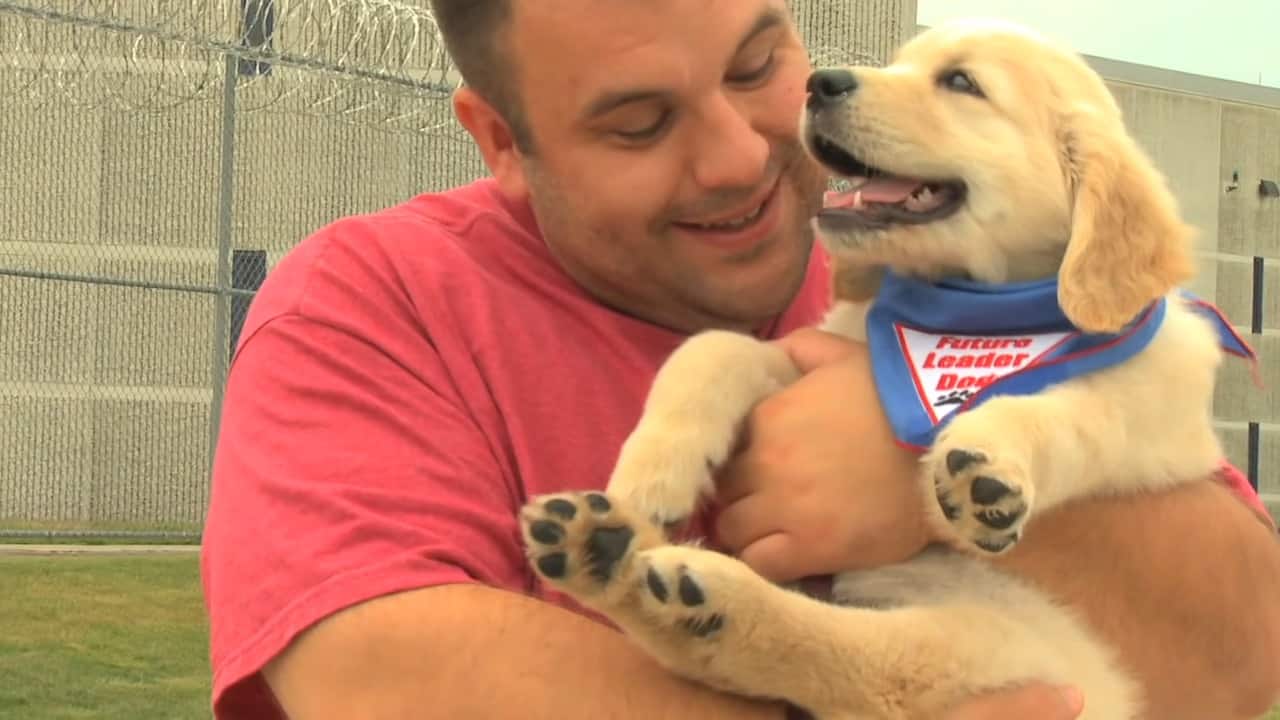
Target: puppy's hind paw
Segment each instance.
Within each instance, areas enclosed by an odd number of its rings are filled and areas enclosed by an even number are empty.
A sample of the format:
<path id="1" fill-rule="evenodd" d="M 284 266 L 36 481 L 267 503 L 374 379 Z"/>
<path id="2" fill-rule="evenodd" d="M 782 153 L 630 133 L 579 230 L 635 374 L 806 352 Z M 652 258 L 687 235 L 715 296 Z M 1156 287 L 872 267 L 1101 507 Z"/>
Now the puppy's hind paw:
<path id="1" fill-rule="evenodd" d="M 726 584 L 732 577 L 734 561 L 724 556 L 697 548 L 681 546 L 667 546 L 639 553 L 638 560 L 644 570 L 646 591 L 643 606 L 647 615 L 657 623 L 692 641 L 711 639 L 723 629 L 730 611 L 726 604 L 731 587 Z"/>

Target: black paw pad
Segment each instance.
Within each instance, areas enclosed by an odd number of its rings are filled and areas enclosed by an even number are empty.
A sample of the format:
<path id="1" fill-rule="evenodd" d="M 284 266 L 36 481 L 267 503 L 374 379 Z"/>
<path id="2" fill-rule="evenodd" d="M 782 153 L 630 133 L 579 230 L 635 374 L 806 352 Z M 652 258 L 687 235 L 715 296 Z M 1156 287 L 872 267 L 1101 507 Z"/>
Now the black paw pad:
<path id="1" fill-rule="evenodd" d="M 647 571 L 646 578 L 646 582 L 650 592 L 658 601 L 665 603 L 669 596 L 668 590 L 660 575 L 652 567 Z"/>
<path id="2" fill-rule="evenodd" d="M 611 508 L 611 503 L 604 495 L 597 493 L 591 493 L 586 495 L 586 501 L 588 505 L 594 512 L 601 513 L 607 513 Z"/>
<path id="3" fill-rule="evenodd" d="M 988 552 L 995 553 L 999 553 L 1003 551 L 1013 544 L 1017 538 L 1017 534 L 994 539 L 981 539 L 974 542 L 980 548 Z"/>
<path id="4" fill-rule="evenodd" d="M 547 520 L 538 520 L 530 525 L 530 536 L 536 541 L 545 545 L 553 545 L 558 543 L 564 538 L 564 528 L 559 524 L 553 521 Z"/>
<path id="5" fill-rule="evenodd" d="M 973 502 L 982 505 L 991 505 L 1013 492 L 1011 489 L 1001 481 L 989 476 L 979 476 L 973 481 L 970 494 Z"/>
<path id="6" fill-rule="evenodd" d="M 986 462 L 987 458 L 981 453 L 957 449 L 949 451 L 946 457 L 946 465 L 949 473 L 953 475 L 959 474 L 967 468 L 977 463 Z"/>
<path id="7" fill-rule="evenodd" d="M 1021 518 L 1024 513 L 1022 509 L 1012 512 L 1007 513 L 996 509 L 986 509 L 975 514 L 976 519 L 983 524 L 993 529 L 1001 530 L 1009 528 Z"/>
<path id="8" fill-rule="evenodd" d="M 614 567 L 627 551 L 635 532 L 629 527 L 603 527 L 592 531 L 585 545 L 591 575 L 602 581 L 608 581 L 612 576 Z"/>
<path id="9" fill-rule="evenodd" d="M 564 520 L 572 520 L 576 515 L 577 507 L 571 502 L 561 498 L 556 498 L 548 501 L 544 506 L 545 510 L 550 514 L 559 517 Z"/>
<path id="10" fill-rule="evenodd" d="M 719 614 L 710 614 L 712 615 L 684 619 L 679 623 L 683 628 L 691 634 L 697 637 L 704 638 L 718 631 L 723 627 L 724 621 L 724 617 Z"/>
<path id="11" fill-rule="evenodd" d="M 682 603 L 687 606 L 691 607 L 701 605 L 705 600 L 704 593 L 694 580 L 687 575 L 681 575 L 678 585 L 678 592 Z"/>
<path id="12" fill-rule="evenodd" d="M 544 556 L 538 559 L 536 563 L 539 570 L 544 576 L 554 579 L 558 579 L 565 576 L 567 568 L 567 555 L 562 552 L 556 552 Z"/>

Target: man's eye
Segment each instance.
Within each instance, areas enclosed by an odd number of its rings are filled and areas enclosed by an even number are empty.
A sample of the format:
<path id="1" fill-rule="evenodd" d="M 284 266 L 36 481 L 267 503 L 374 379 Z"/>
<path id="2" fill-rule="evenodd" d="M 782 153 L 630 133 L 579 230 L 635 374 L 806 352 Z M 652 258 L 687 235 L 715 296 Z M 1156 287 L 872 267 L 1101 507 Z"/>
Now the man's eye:
<path id="1" fill-rule="evenodd" d="M 771 52 L 757 68 L 744 73 L 733 74 L 726 79 L 736 84 L 751 84 L 764 79 L 774 67 L 774 54 Z"/>
<path id="2" fill-rule="evenodd" d="M 642 128 L 625 130 L 619 130 L 615 131 L 616 135 L 628 141 L 637 142 L 641 142 L 651 140 L 659 136 L 666 127 L 670 116 L 670 112 L 663 112 L 655 122 L 648 126 Z"/>

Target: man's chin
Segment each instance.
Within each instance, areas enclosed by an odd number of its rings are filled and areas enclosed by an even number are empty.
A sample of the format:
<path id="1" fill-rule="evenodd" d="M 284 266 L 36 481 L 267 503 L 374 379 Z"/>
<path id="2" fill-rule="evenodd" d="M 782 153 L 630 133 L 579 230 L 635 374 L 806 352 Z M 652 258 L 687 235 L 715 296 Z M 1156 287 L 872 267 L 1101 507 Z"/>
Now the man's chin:
<path id="1" fill-rule="evenodd" d="M 783 262 L 778 258 L 759 258 L 755 267 L 743 267 L 741 273 L 733 281 L 718 289 L 717 296 L 721 298 L 725 313 L 735 316 L 741 320 L 750 320 L 753 326 L 767 325 L 792 306 L 801 290 L 808 275 L 810 245 L 801 252 L 796 248 L 789 248 L 789 252 L 794 254 Z"/>

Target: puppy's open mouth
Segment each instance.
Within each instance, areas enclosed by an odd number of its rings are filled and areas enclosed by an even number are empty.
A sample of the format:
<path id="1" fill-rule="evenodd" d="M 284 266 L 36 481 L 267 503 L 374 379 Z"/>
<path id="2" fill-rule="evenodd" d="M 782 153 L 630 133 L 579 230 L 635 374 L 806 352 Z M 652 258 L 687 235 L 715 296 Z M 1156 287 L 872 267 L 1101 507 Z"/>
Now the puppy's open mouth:
<path id="1" fill-rule="evenodd" d="M 956 180 L 938 180 L 898 176 L 868 165 L 834 142 L 816 134 L 810 137 L 810 146 L 817 159 L 844 179 L 845 189 L 827 194 L 826 206 L 817 216 L 821 227 L 834 231 L 883 228 L 893 224 L 921 224 L 941 220 L 953 214 L 964 204 L 967 188 L 963 182 Z"/>

